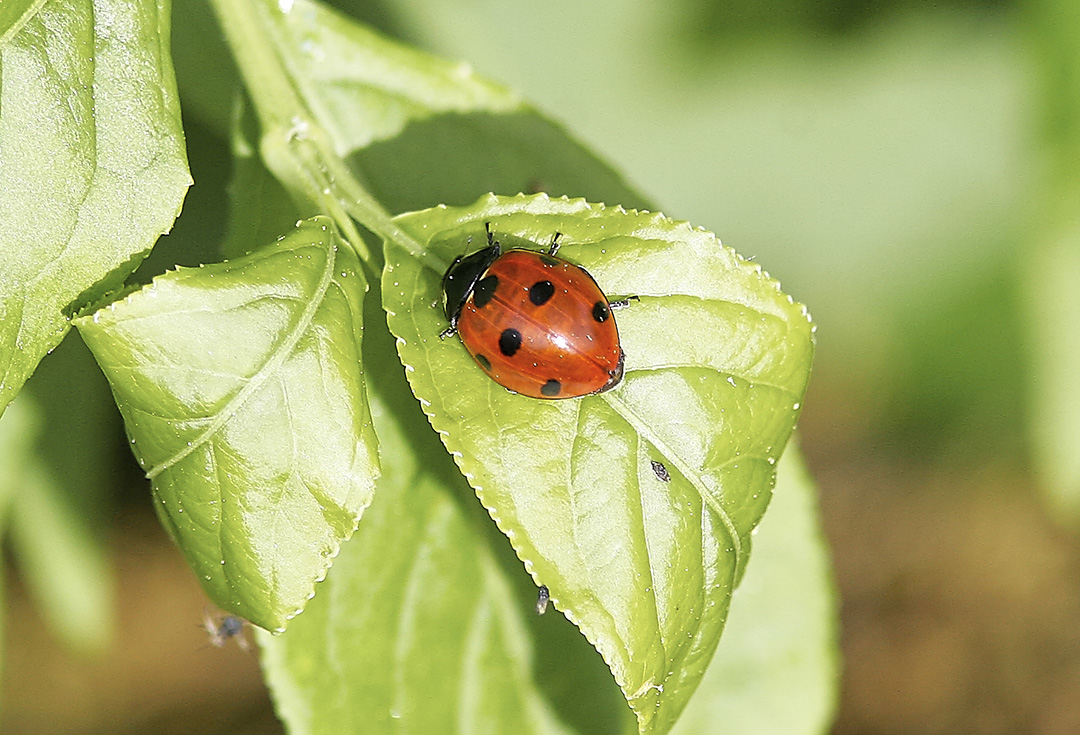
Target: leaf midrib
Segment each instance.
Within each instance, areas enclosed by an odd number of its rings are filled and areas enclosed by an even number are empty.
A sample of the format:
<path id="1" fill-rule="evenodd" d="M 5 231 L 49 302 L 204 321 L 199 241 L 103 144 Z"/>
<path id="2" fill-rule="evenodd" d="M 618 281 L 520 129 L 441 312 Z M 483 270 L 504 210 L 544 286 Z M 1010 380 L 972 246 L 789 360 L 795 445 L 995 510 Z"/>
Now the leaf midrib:
<path id="1" fill-rule="evenodd" d="M 678 468 L 681 474 L 688 479 L 698 492 L 704 503 L 718 516 L 731 538 L 737 565 L 741 561 L 742 549 L 740 536 L 734 523 L 727 511 L 718 503 L 705 486 L 703 477 L 662 439 L 644 420 L 640 418 L 624 400 L 613 392 L 608 392 L 601 396 L 621 416 L 632 426 L 639 436 L 644 438 L 651 443 Z"/>
<path id="2" fill-rule="evenodd" d="M 318 309 L 322 304 L 333 278 L 336 250 L 332 245 L 324 250 L 314 244 L 310 246 L 326 254 L 326 264 L 316 289 L 297 322 L 295 327 L 264 364 L 238 392 L 222 408 L 204 431 L 195 439 L 171 457 L 151 468 L 147 473 L 148 479 L 153 479 L 162 472 L 177 464 L 206 443 L 237 413 L 246 400 L 266 382 L 280 367 L 310 326 Z"/>

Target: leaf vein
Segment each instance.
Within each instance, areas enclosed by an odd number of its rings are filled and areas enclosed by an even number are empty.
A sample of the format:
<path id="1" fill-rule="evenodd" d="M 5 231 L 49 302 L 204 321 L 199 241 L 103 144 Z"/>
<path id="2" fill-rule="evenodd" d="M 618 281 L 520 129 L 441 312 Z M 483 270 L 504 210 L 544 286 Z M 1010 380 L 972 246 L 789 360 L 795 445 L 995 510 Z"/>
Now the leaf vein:
<path id="1" fill-rule="evenodd" d="M 286 338 L 265 363 L 222 409 L 203 432 L 193 441 L 182 448 L 176 454 L 147 471 L 147 477 L 152 479 L 165 470 L 186 458 L 196 448 L 207 442 L 242 406 L 247 399 L 257 390 L 279 369 L 311 324 L 318 309 L 321 305 L 332 280 L 335 261 L 335 249 L 331 246 L 326 251 L 326 265 L 315 290 L 300 316 L 294 329 L 290 331 Z"/>
<path id="2" fill-rule="evenodd" d="M 705 486 L 704 479 L 691 464 L 665 442 L 629 405 L 612 391 L 601 395 L 636 431 L 661 451 L 664 456 L 671 460 L 683 475 L 692 483 L 704 502 L 714 512 L 724 525 L 732 541 L 737 563 L 741 563 L 742 550 L 740 537 L 733 521 L 727 512 L 712 495 Z"/>
<path id="3" fill-rule="evenodd" d="M 656 624 L 657 637 L 663 656 L 665 669 L 670 659 L 667 644 L 664 638 L 664 630 L 660 618 L 658 594 L 653 564 L 653 556 L 647 524 L 647 514 L 641 490 L 641 465 L 640 459 L 641 441 L 640 434 L 634 433 L 632 437 L 634 444 L 633 451 L 628 453 L 634 455 L 636 468 L 634 475 L 637 481 L 633 490 L 636 494 L 638 505 L 641 511 L 642 519 L 642 535 L 648 560 L 647 571 L 649 579 L 648 589 L 651 590 L 652 607 Z"/>

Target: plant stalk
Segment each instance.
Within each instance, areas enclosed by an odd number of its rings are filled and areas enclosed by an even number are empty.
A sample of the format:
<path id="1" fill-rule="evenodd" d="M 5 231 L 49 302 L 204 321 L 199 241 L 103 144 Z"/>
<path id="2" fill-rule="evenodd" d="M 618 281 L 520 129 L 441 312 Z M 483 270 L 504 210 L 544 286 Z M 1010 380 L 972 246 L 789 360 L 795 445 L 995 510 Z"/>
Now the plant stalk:
<path id="1" fill-rule="evenodd" d="M 209 0 L 235 59 L 260 122 L 261 132 L 260 152 L 268 168 L 288 189 L 298 192 L 335 220 L 344 236 L 361 260 L 373 268 L 373 257 L 354 226 L 352 218 L 380 237 L 395 243 L 433 268 L 441 267 L 420 243 L 399 227 L 385 209 L 358 180 L 336 151 L 324 128 L 313 118 L 300 90 L 303 82 L 291 73 L 280 50 L 287 41 L 279 31 L 279 23 L 287 23 L 289 10 L 270 0 Z"/>

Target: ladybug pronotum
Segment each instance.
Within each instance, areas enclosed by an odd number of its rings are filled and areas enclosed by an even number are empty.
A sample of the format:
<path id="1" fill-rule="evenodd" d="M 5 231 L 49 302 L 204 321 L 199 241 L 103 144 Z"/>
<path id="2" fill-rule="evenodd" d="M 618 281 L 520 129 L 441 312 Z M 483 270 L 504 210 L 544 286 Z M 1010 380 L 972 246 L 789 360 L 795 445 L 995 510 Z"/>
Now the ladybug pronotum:
<path id="1" fill-rule="evenodd" d="M 610 390 L 622 380 L 624 357 L 610 302 L 586 269 L 555 256 L 560 235 L 556 232 L 548 252 L 514 249 L 503 252 L 486 222 L 488 247 L 455 260 L 443 277 L 444 307 L 450 327 L 442 336 L 456 333 L 479 367 L 499 384 L 513 392 L 539 399 L 573 398 Z"/>

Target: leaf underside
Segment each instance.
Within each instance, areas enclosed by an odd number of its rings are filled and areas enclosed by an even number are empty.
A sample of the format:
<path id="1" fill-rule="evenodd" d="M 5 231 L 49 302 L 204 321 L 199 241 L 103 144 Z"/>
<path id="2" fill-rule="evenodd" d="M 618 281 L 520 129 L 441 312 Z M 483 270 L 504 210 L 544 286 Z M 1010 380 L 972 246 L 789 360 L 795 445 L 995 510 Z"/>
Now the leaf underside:
<path id="1" fill-rule="evenodd" d="M 377 495 L 358 533 L 344 545 L 331 575 L 318 586 L 318 594 L 281 637 L 263 636 L 263 666 L 272 685 L 279 713 L 292 732 L 333 735 L 344 733 L 443 733 L 460 732 L 569 733 L 559 723 L 531 677 L 532 644 L 523 622 L 531 607 L 516 596 L 471 521 L 452 477 L 447 481 L 447 462 L 418 454 L 378 402 L 373 403 L 385 461 Z"/>

